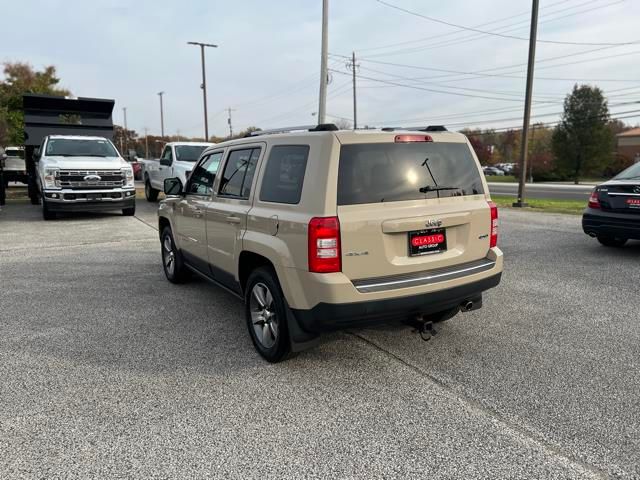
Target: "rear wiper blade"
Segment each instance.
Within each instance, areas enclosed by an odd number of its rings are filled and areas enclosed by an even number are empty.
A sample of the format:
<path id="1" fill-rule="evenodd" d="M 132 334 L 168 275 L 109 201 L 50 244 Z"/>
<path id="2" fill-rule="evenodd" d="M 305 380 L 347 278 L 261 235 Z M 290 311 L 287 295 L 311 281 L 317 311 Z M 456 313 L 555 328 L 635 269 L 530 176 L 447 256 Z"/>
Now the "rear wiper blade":
<path id="1" fill-rule="evenodd" d="M 449 190 L 461 190 L 461 187 L 441 186 L 426 186 L 419 189 L 420 193 L 426 193 L 438 191 Z"/>

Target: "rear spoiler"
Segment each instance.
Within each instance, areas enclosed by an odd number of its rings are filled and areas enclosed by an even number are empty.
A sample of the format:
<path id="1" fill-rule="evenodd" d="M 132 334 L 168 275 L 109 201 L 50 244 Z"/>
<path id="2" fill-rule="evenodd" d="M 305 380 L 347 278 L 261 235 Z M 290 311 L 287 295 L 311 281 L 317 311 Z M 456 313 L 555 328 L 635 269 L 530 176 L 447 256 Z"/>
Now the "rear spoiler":
<path id="1" fill-rule="evenodd" d="M 113 130 L 112 113 L 115 101 L 110 99 L 86 98 L 69 98 L 56 96 L 29 94 L 24 94 L 23 99 L 25 134 L 25 147 L 35 147 L 40 145 L 44 137 L 48 135 L 74 135 L 101 136 L 113 140 Z"/>

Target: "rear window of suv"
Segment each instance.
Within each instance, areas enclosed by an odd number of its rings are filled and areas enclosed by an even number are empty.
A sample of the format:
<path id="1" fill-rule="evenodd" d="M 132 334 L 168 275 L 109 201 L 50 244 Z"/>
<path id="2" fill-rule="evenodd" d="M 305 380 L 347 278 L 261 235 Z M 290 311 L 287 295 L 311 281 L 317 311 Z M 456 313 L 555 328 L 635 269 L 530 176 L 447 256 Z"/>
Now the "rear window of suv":
<path id="1" fill-rule="evenodd" d="M 483 194 L 484 190 L 478 167 L 466 143 L 427 142 L 413 143 L 385 143 L 344 145 L 341 147 L 338 184 L 338 205 L 348 205 L 438 198 Z"/>

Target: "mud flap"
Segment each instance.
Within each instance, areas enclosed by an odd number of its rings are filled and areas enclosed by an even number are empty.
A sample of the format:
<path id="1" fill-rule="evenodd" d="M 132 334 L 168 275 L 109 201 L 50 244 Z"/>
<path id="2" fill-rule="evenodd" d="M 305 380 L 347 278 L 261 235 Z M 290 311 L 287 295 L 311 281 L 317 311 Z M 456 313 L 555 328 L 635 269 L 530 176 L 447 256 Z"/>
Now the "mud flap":
<path id="1" fill-rule="evenodd" d="M 310 333 L 303 330 L 285 299 L 285 305 L 289 339 L 292 352 L 298 352 L 315 347 L 320 343 L 320 335 L 316 333 Z"/>

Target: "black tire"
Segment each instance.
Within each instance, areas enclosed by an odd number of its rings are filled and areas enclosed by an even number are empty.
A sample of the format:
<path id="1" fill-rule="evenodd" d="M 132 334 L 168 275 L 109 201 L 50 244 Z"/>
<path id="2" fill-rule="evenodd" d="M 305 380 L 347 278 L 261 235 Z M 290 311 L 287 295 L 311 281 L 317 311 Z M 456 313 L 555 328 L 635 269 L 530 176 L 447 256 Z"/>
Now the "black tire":
<path id="1" fill-rule="evenodd" d="M 45 221 L 54 220 L 57 218 L 56 212 L 51 211 L 48 206 L 46 201 L 43 198 L 42 205 L 42 210 L 43 218 Z"/>
<path id="2" fill-rule="evenodd" d="M 188 279 L 189 273 L 184 263 L 181 253 L 177 248 L 170 227 L 165 227 L 161 236 L 161 252 L 163 268 L 166 277 L 170 282 L 178 284 L 184 282 Z M 172 253 L 172 261 L 170 262 L 167 257 L 171 255 L 169 254 Z"/>
<path id="3" fill-rule="evenodd" d="M 147 178 L 145 182 L 145 198 L 150 202 L 156 202 L 158 198 L 159 192 L 159 190 L 154 189 L 151 185 L 148 178 Z"/>
<path id="4" fill-rule="evenodd" d="M 622 247 L 626 244 L 627 240 L 626 238 L 614 237 L 599 235 L 598 234 L 597 239 L 603 246 L 610 247 L 618 247 L 616 248 Z"/>
<path id="5" fill-rule="evenodd" d="M 123 209 L 122 212 L 123 216 L 134 216 L 136 211 L 136 210 L 135 206 L 132 207 Z"/>
<path id="6" fill-rule="evenodd" d="M 271 268 L 261 267 L 250 273 L 245 291 L 245 312 L 247 328 L 255 348 L 264 359 L 271 363 L 281 362 L 291 357 L 292 355 L 287 322 L 287 313 L 283 294 L 275 273 Z M 271 302 L 268 301 L 268 297 L 264 292 L 269 291 Z M 270 315 L 265 318 L 265 311 Z M 262 300 L 258 292 L 262 292 Z"/>
<path id="7" fill-rule="evenodd" d="M 455 307 L 455 308 L 448 310 L 431 314 L 425 315 L 424 318 L 425 320 L 430 321 L 434 323 L 438 323 L 443 322 L 452 318 L 457 315 L 460 311 L 460 307 Z"/>

